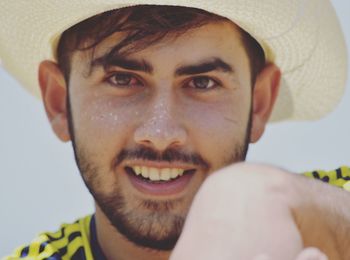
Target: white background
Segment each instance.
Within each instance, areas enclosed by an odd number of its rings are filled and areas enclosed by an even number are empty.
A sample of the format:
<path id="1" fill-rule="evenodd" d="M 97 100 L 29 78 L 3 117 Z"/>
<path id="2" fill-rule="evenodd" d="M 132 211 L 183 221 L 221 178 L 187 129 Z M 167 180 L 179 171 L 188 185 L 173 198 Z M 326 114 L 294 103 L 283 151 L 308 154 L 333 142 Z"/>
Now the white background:
<path id="1" fill-rule="evenodd" d="M 28 242 L 39 232 L 47 230 L 56 230 L 59 225 L 64 222 L 72 222 L 77 218 L 93 212 L 93 202 L 81 180 L 73 159 L 73 154 L 70 143 L 62 145 L 53 134 L 48 123 L 41 103 L 24 91 L 16 81 L 0 69 L 0 141 L 0 257 L 7 254 L 20 244 Z M 346 95 L 335 111 L 321 121 L 308 123 L 283 123 L 269 126 L 261 141 L 257 144 L 251 146 L 248 159 L 252 161 L 268 162 L 297 172 L 315 169 L 332 169 L 344 165 L 349 165 L 350 131 L 349 115 L 350 109 L 350 87 L 348 82 Z M 337 12 L 347 39 L 349 50 L 350 34 L 350 1 L 342 0 L 333 0 Z"/>

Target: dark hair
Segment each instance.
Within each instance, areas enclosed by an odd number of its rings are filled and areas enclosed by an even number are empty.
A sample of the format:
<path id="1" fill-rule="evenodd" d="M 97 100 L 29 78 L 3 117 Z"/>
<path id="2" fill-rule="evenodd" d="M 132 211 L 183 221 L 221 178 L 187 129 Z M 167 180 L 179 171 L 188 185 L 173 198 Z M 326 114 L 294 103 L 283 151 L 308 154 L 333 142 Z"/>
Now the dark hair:
<path id="1" fill-rule="evenodd" d="M 212 22 L 229 21 L 228 19 L 199 9 L 175 6 L 166 6 L 140 5 L 138 6 L 128 7 L 105 12 L 83 21 L 70 28 L 63 33 L 59 42 L 57 52 L 57 58 L 58 64 L 63 72 L 67 83 L 69 78 L 72 53 L 77 50 L 85 50 L 92 49 L 92 55 L 94 55 L 94 48 L 106 38 L 117 32 L 125 32 L 126 36 L 111 50 L 111 53 L 123 52 L 125 54 L 131 51 L 141 50 L 161 40 L 166 36 L 176 37 L 184 33 L 190 29 L 196 28 Z M 247 53 L 250 62 L 251 76 L 252 83 L 254 83 L 257 75 L 261 71 L 265 64 L 265 57 L 264 52 L 255 39 L 242 29 L 240 29 L 242 41 Z"/>

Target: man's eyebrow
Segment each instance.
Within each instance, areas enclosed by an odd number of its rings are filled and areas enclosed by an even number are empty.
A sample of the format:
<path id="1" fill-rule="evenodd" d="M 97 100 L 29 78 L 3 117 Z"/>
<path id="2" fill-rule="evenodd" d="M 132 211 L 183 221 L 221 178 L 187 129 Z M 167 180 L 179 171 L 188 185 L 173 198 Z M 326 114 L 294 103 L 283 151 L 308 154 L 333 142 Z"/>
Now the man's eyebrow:
<path id="1" fill-rule="evenodd" d="M 95 67 L 99 66 L 103 66 L 105 70 L 111 67 L 118 67 L 129 70 L 132 70 L 144 72 L 149 74 L 153 73 L 153 68 L 151 64 L 144 60 L 139 60 L 125 57 L 121 55 L 114 55 L 112 56 L 108 54 L 98 58 L 97 58 L 91 62 L 91 71 Z"/>
<path id="2" fill-rule="evenodd" d="M 229 73 L 235 72 L 234 71 L 233 67 L 219 58 L 211 58 L 211 59 L 204 61 L 194 65 L 190 65 L 182 66 L 177 69 L 176 68 L 175 74 L 176 76 L 191 75 L 206 73 L 217 70 Z"/>

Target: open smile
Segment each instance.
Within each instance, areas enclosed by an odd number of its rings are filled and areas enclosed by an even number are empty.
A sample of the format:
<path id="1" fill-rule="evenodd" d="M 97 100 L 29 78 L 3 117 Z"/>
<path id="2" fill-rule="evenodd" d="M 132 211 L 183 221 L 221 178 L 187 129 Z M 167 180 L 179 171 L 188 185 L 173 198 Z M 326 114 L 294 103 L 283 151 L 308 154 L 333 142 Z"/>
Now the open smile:
<path id="1" fill-rule="evenodd" d="M 134 166 L 127 166 L 124 168 L 133 186 L 138 190 L 143 193 L 154 195 L 171 195 L 179 193 L 183 191 L 189 184 L 197 169 L 187 169 L 172 167 L 161 168 L 142 166 L 144 165 L 136 165 Z"/>

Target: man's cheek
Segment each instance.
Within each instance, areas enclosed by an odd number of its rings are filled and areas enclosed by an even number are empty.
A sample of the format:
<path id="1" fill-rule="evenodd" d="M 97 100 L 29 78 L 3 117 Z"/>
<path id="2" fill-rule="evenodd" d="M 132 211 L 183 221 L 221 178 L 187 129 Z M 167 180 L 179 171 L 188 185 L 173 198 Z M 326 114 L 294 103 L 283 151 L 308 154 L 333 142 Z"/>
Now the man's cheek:
<path id="1" fill-rule="evenodd" d="M 240 117 L 233 114 L 225 114 L 220 111 L 207 111 L 201 115 L 199 114 L 192 117 L 197 119 L 191 123 L 192 128 L 192 132 L 196 135 L 200 143 L 205 144 L 211 147 L 206 147 L 206 149 L 217 149 L 222 152 L 225 148 L 234 148 L 233 146 L 241 144 L 245 135 L 247 122 Z"/>

